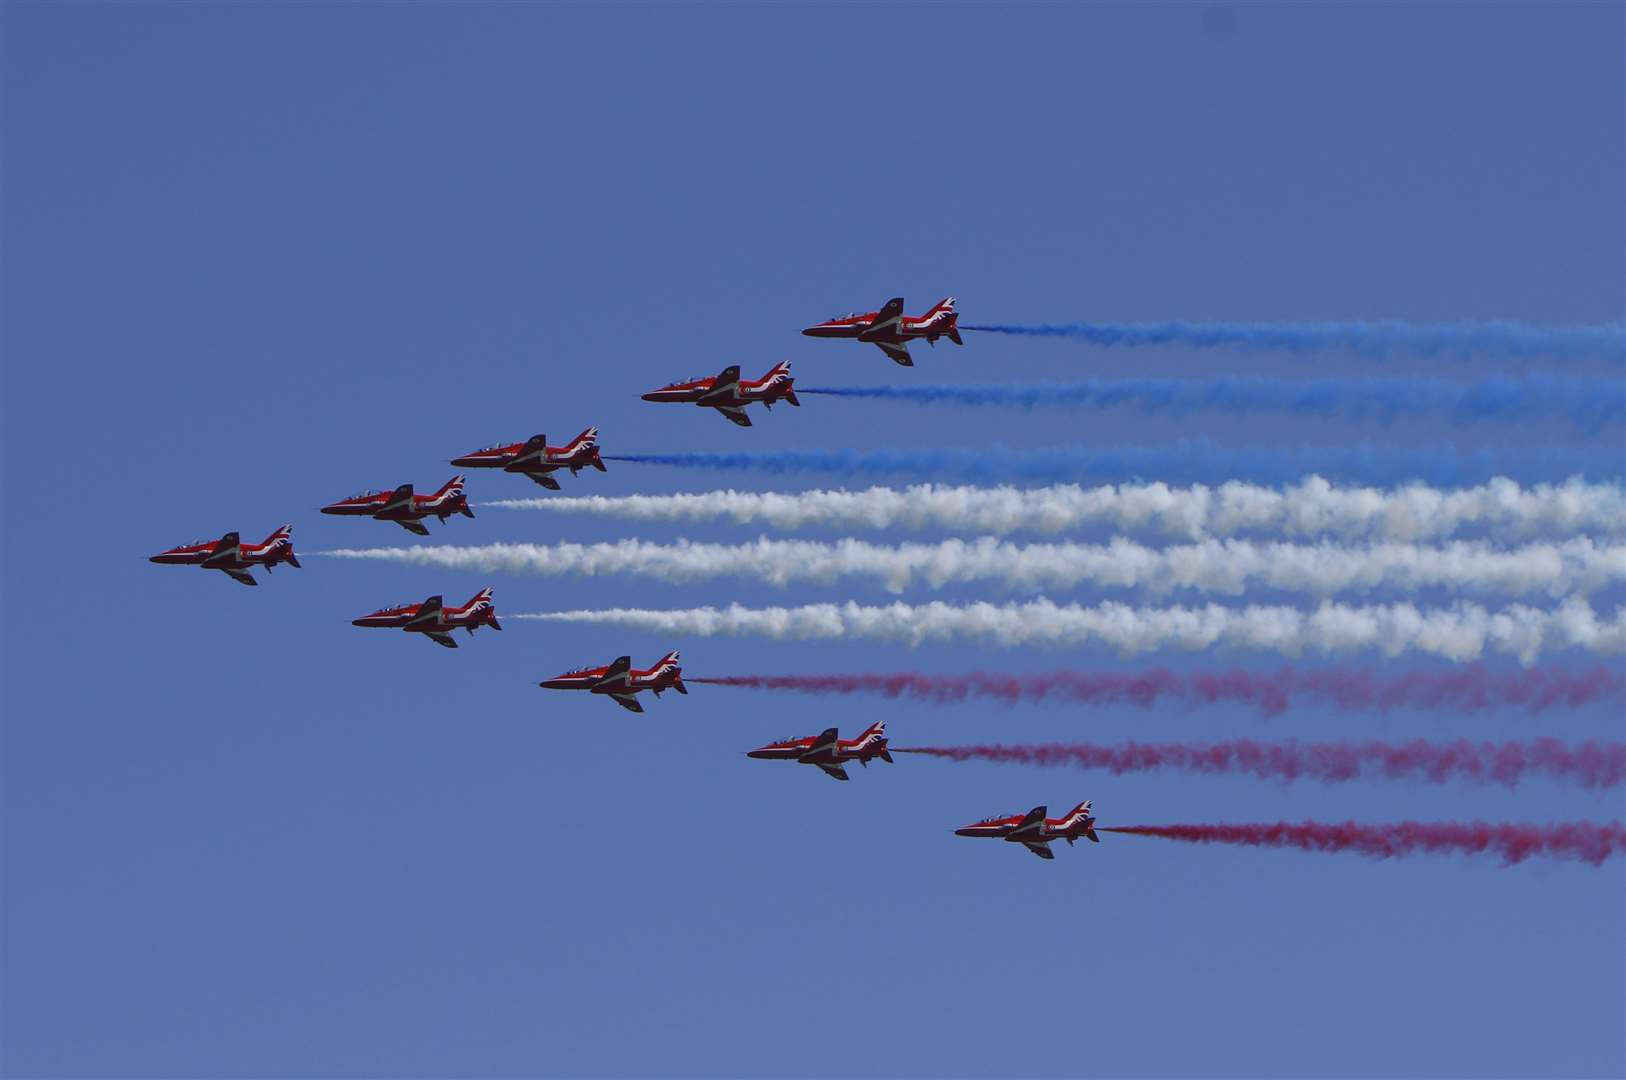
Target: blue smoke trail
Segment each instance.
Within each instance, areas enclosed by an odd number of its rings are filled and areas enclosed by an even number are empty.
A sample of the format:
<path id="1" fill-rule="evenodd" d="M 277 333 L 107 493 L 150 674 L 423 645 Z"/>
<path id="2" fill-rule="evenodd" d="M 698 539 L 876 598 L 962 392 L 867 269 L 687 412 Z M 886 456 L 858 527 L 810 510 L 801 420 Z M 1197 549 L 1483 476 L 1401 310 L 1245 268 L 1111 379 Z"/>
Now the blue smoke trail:
<path id="1" fill-rule="evenodd" d="M 1386 422 L 1400 415 L 1440 412 L 1460 423 L 1490 420 L 1504 421 L 1537 414 L 1560 414 L 1581 428 L 1594 432 L 1606 424 L 1626 422 L 1626 382 L 1536 375 L 1520 379 L 1498 378 L 1467 384 L 1427 378 L 1403 379 L 1349 378 L 1297 381 L 1255 377 L 1225 377 L 1203 381 L 1159 378 L 1096 380 L 1064 384 L 956 386 L 950 385 L 801 388 L 799 393 L 931 403 L 1035 407 L 1040 405 L 1117 406 L 1137 407 L 1146 412 L 1186 413 L 1198 410 L 1233 412 L 1278 411 L 1322 416 L 1343 415 Z"/>
<path id="2" fill-rule="evenodd" d="M 1542 326 L 1509 321 L 1415 324 L 1397 321 L 1300 323 L 1192 322 L 1173 320 L 1153 323 L 1084 322 L 1068 324 L 1017 325 L 1005 324 L 961 325 L 960 329 L 1013 335 L 1073 338 L 1104 347 L 1184 345 L 1202 348 L 1251 348 L 1297 352 L 1326 349 L 1346 349 L 1369 355 L 1380 355 L 1394 349 L 1429 355 L 1485 355 L 1626 358 L 1626 325 L 1619 323 L 1564 326 Z"/>
<path id="3" fill-rule="evenodd" d="M 1616 480 L 1626 473 L 1626 457 L 1617 448 L 1591 453 L 1564 446 L 1489 447 L 1466 452 L 1450 446 L 1399 449 L 1363 444 L 1343 446 L 1284 446 L 1242 449 L 1217 446 L 1207 440 L 1189 440 L 1158 446 L 1089 446 L 1074 444 L 1043 448 L 1014 448 L 996 445 L 983 448 L 795 450 L 624 455 L 605 459 L 685 468 L 754 470 L 773 474 L 836 473 L 849 477 L 924 476 L 970 481 L 1061 483 L 1086 480 L 1118 482 L 1144 478 L 1178 482 L 1220 483 L 1231 478 L 1280 485 L 1314 474 L 1331 479 L 1390 485 L 1414 481 L 1440 486 L 1480 483 L 1501 475 L 1528 482 L 1581 476 L 1596 480 Z"/>

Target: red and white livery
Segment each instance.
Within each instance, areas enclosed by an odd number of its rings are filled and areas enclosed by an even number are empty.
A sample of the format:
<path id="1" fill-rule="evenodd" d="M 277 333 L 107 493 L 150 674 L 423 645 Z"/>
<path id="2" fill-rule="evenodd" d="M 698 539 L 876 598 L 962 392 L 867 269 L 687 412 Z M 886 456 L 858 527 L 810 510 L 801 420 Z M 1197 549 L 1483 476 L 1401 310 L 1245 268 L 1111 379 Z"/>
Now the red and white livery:
<path id="1" fill-rule="evenodd" d="M 560 490 L 560 485 L 550 474 L 560 469 L 568 469 L 574 476 L 583 468 L 592 467 L 602 472 L 607 471 L 600 455 L 597 427 L 589 427 L 566 445 L 559 447 L 548 446 L 545 434 L 538 434 L 521 443 L 494 446 L 451 460 L 454 466 L 468 468 L 499 468 L 507 472 L 524 475 L 536 483 L 551 490 Z"/>
<path id="2" fill-rule="evenodd" d="M 1090 801 L 1086 799 L 1061 819 L 1046 818 L 1047 807 L 1042 805 L 1034 808 L 1026 814 L 988 818 L 954 831 L 960 836 L 996 838 L 1022 844 L 1039 857 L 1049 859 L 1054 857 L 1048 845 L 1056 839 L 1064 839 L 1070 846 L 1081 836 L 1098 843 L 1099 837 L 1094 828 L 1095 822 Z"/>
<path id="3" fill-rule="evenodd" d="M 258 586 L 258 581 L 248 572 L 252 566 L 263 566 L 269 573 L 276 564 L 286 563 L 295 568 L 301 568 L 291 542 L 292 525 L 283 525 L 259 545 L 241 543 L 239 533 L 231 531 L 215 541 L 199 541 L 175 547 L 149 558 L 150 562 L 167 565 L 189 565 L 222 572 L 234 580 L 249 586 Z"/>
<path id="4" fill-rule="evenodd" d="M 910 317 L 903 314 L 904 300 L 900 297 L 891 299 L 878 311 L 863 313 L 849 313 L 806 328 L 802 332 L 806 337 L 845 338 L 874 344 L 899 365 L 914 366 L 907 346 L 910 340 L 924 339 L 931 346 L 941 337 L 946 337 L 957 345 L 963 344 L 957 325 L 956 300 L 948 296 L 920 317 Z"/>
<path id="5" fill-rule="evenodd" d="M 366 516 L 385 521 L 391 521 L 418 535 L 427 536 L 430 531 L 422 523 L 425 518 L 436 517 L 443 523 L 452 515 L 459 514 L 471 518 L 475 517 L 464 493 L 465 476 L 459 475 L 449 481 L 433 495 L 416 495 L 412 484 L 403 484 L 392 491 L 376 490 L 351 497 L 321 508 L 321 513 L 344 516 Z"/>
<path id="6" fill-rule="evenodd" d="M 697 378 L 673 383 L 641 396 L 644 401 L 686 403 L 715 409 L 736 425 L 749 427 L 753 424 L 744 411 L 747 405 L 758 401 L 771 410 L 772 403 L 783 400 L 799 408 L 789 361 L 784 361 L 776 365 L 759 380 L 742 380 L 740 366 L 729 366 L 716 376 Z"/>
<path id="7" fill-rule="evenodd" d="M 621 656 L 608 666 L 575 669 L 539 683 L 544 689 L 583 690 L 596 694 L 606 695 L 624 708 L 636 713 L 645 711 L 634 695 L 644 690 L 652 690 L 657 697 L 668 688 L 685 695 L 689 692 L 683 682 L 678 651 L 667 654 L 648 670 L 632 669 L 630 656 Z"/>
<path id="8" fill-rule="evenodd" d="M 834 779 L 845 781 L 850 779 L 844 768 L 845 762 L 854 761 L 866 767 L 869 760 L 877 758 L 892 764 L 893 759 L 887 748 L 884 719 L 873 724 L 856 739 L 840 739 L 838 728 L 832 727 L 819 735 L 772 742 L 747 753 L 748 757 L 770 760 L 789 760 L 816 766 Z"/>
<path id="9" fill-rule="evenodd" d="M 492 601 L 493 590 L 485 587 L 461 607 L 446 607 L 441 596 L 432 596 L 420 604 L 407 604 L 381 609 L 352 622 L 357 627 L 400 629 L 412 633 L 423 634 L 436 643 L 448 648 L 457 648 L 458 644 L 451 635 L 452 630 L 462 628 L 471 635 L 478 626 L 487 625 L 498 631 L 502 629 L 496 615 Z"/>

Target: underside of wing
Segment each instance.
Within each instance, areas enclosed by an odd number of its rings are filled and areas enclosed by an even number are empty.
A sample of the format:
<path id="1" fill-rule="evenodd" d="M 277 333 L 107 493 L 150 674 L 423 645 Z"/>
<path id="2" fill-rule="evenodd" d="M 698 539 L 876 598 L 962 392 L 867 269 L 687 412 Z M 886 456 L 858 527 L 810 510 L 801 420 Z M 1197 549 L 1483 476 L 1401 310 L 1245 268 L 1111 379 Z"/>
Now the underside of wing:
<path id="1" fill-rule="evenodd" d="M 1020 839 L 1025 843 L 1030 842 L 1022 837 L 1041 835 L 1046 819 L 1047 807 L 1041 806 L 1033 809 L 1012 829 L 1009 835 L 1011 839 Z"/>
<path id="2" fill-rule="evenodd" d="M 560 485 L 552 476 L 546 473 L 530 472 L 525 474 L 532 480 L 547 489 L 556 491 L 560 490 Z"/>
<path id="3" fill-rule="evenodd" d="M 640 702 L 633 696 L 629 694 L 610 694 L 609 696 L 618 704 L 630 711 L 637 713 L 643 713 L 644 709 Z"/>
<path id="4" fill-rule="evenodd" d="M 422 629 L 439 624 L 443 603 L 441 597 L 437 595 L 428 599 L 419 608 L 416 614 L 404 625 L 406 629 Z"/>
<path id="5" fill-rule="evenodd" d="M 850 779 L 843 766 L 836 764 L 818 764 L 818 767 L 828 775 L 838 780 L 845 781 Z"/>
<path id="6" fill-rule="evenodd" d="M 602 675 L 593 685 L 595 689 L 600 689 L 606 691 L 613 687 L 624 687 L 628 681 L 628 674 L 630 670 L 631 660 L 630 655 L 619 657 L 607 667 Z"/>
<path id="7" fill-rule="evenodd" d="M 881 342 L 874 342 L 874 344 L 896 363 L 902 366 L 913 366 L 912 358 L 906 346 L 901 344 L 896 344 Z"/>
<path id="8" fill-rule="evenodd" d="M 722 400 L 730 400 L 734 398 L 739 385 L 740 367 L 732 364 L 716 377 L 711 384 L 696 400 L 698 404 L 710 404 Z"/>
<path id="9" fill-rule="evenodd" d="M 430 535 L 429 530 L 421 522 L 402 519 L 394 519 L 400 526 L 408 531 L 421 536 L 426 536 Z"/>
<path id="10" fill-rule="evenodd" d="M 730 406 L 717 407 L 717 411 L 738 426 L 748 427 L 752 426 L 752 422 L 742 408 Z"/>
<path id="11" fill-rule="evenodd" d="M 259 583 L 251 574 L 243 570 L 229 569 L 223 569 L 223 572 L 236 581 L 249 586 L 257 586 Z"/>
<path id="12" fill-rule="evenodd" d="M 459 648 L 458 643 L 449 634 L 442 632 L 430 632 L 425 635 L 438 644 L 448 648 Z"/>
<path id="13" fill-rule="evenodd" d="M 1036 842 L 1024 842 L 1024 846 L 1036 855 L 1047 860 L 1054 858 L 1054 854 L 1047 844 Z"/>

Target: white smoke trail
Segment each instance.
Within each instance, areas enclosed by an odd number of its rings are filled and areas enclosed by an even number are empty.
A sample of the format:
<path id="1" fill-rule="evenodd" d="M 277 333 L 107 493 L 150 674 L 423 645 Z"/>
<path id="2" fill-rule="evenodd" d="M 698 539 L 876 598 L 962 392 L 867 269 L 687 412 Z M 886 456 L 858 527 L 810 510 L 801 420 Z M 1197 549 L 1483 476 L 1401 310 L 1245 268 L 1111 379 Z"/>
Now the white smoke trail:
<path id="1" fill-rule="evenodd" d="M 1234 597 L 1253 587 L 1324 597 L 1384 589 L 1412 591 L 1438 587 L 1471 595 L 1563 598 L 1626 583 L 1626 543 L 1602 546 L 1587 537 L 1502 551 L 1478 542 L 1454 542 L 1438 546 L 1387 544 L 1355 547 L 1209 539 L 1193 544 L 1154 549 L 1118 537 L 1108 544 L 1015 544 L 987 538 L 887 546 L 847 538 L 832 543 L 763 538 L 743 544 L 677 542 L 666 545 L 633 539 L 618 542 L 344 549 L 321 553 L 347 559 L 372 559 L 469 570 L 591 576 L 631 574 L 675 584 L 728 577 L 782 588 L 795 583 L 831 584 L 847 578 L 868 579 L 897 594 L 918 583 L 935 589 L 957 584 L 984 584 L 1033 593 L 1055 588 L 1141 589 L 1157 596 L 1181 589 Z"/>
<path id="2" fill-rule="evenodd" d="M 1094 526 L 1192 539 L 1257 533 L 1407 541 L 1443 538 L 1464 530 L 1481 529 L 1508 538 L 1560 537 L 1590 531 L 1613 535 L 1626 534 L 1626 486 L 1571 481 L 1523 486 L 1506 477 L 1468 488 L 1444 489 L 1418 484 L 1389 489 L 1334 485 L 1314 475 L 1283 490 L 1234 480 L 1215 486 L 1172 487 L 1161 482 L 1083 487 L 1071 484 L 1030 489 L 922 484 L 900 489 L 879 486 L 857 491 L 827 490 L 788 493 L 721 490 L 692 494 L 500 500 L 482 506 L 599 515 L 642 521 L 729 521 L 788 529 L 808 527 L 939 529 L 1000 535 L 1018 531 L 1049 533 Z"/>
<path id="3" fill-rule="evenodd" d="M 1043 599 L 1029 603 L 1000 605 L 986 603 L 864 606 L 853 603 L 753 609 L 738 605 L 669 610 L 637 609 L 580 610 L 517 615 L 518 619 L 611 624 L 674 635 L 709 636 L 726 635 L 795 640 L 862 638 L 912 645 L 963 638 L 1005 646 L 1109 646 L 1127 656 L 1163 649 L 1190 651 L 1226 648 L 1275 652 L 1291 656 L 1372 651 L 1389 657 L 1418 652 L 1464 663 L 1489 653 L 1512 654 L 1528 666 L 1543 654 L 1575 649 L 1607 656 L 1626 655 L 1626 608 L 1603 620 L 1583 601 L 1572 599 L 1553 611 L 1515 605 L 1495 612 L 1471 604 L 1425 610 L 1406 603 L 1361 607 L 1330 603 L 1310 612 L 1283 606 L 1138 608 L 1111 602 L 1096 606 L 1058 605 Z"/>

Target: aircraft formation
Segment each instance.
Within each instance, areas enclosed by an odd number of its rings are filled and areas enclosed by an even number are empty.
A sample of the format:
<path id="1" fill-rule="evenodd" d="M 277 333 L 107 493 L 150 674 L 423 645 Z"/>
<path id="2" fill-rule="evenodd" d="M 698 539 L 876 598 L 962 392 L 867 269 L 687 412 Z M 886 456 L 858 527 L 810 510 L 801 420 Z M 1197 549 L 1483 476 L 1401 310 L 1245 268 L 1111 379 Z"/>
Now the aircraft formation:
<path id="1" fill-rule="evenodd" d="M 919 316 L 907 316 L 901 296 L 870 312 L 852 312 L 804 328 L 803 336 L 852 340 L 874 345 L 899 366 L 913 367 L 909 346 L 914 340 L 933 345 L 942 337 L 962 346 L 955 298 L 946 297 Z M 781 361 L 757 379 L 742 378 L 741 366 L 731 365 L 716 375 L 678 380 L 642 395 L 647 402 L 687 404 L 714 410 L 738 427 L 753 427 L 746 407 L 760 403 L 766 411 L 779 401 L 800 408 L 789 361 Z M 563 446 L 551 446 L 543 433 L 519 442 L 495 445 L 453 458 L 450 463 L 461 469 L 492 469 L 522 476 L 551 491 L 562 490 L 554 474 L 567 470 L 574 477 L 587 467 L 606 472 L 595 427 L 589 427 Z M 411 483 L 364 492 L 320 507 L 323 514 L 390 522 L 418 536 L 431 535 L 426 521 L 433 518 L 443 526 L 456 516 L 475 517 L 465 491 L 466 477 L 458 474 L 430 495 L 418 494 Z M 488 586 L 460 606 L 448 606 L 442 595 L 385 607 L 351 620 L 355 627 L 397 630 L 421 636 L 445 648 L 459 648 L 454 632 L 461 628 L 470 638 L 479 627 L 502 630 Z M 194 566 L 217 571 L 246 586 L 260 585 L 250 570 L 285 565 L 301 568 L 292 545 L 292 525 L 283 525 L 260 544 L 243 544 L 237 531 L 175 547 L 148 558 L 155 564 Z M 675 649 L 644 669 L 634 668 L 629 654 L 606 665 L 580 667 L 539 682 L 543 689 L 583 691 L 607 697 L 631 713 L 645 711 L 637 696 L 647 689 L 658 699 L 666 689 L 688 695 Z M 810 764 L 836 780 L 849 781 L 848 764 L 894 763 L 882 719 L 853 739 L 841 739 L 837 727 L 813 736 L 782 739 L 746 752 L 750 758 Z M 1042 858 L 1054 858 L 1048 846 L 1054 839 L 1099 841 L 1088 800 L 1060 819 L 1049 819 L 1042 804 L 1025 814 L 988 818 L 955 831 L 958 836 L 994 837 L 1020 843 Z"/>

